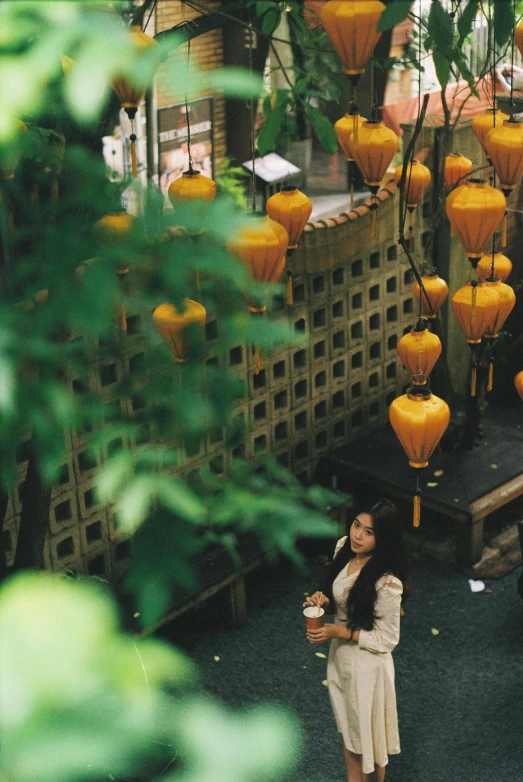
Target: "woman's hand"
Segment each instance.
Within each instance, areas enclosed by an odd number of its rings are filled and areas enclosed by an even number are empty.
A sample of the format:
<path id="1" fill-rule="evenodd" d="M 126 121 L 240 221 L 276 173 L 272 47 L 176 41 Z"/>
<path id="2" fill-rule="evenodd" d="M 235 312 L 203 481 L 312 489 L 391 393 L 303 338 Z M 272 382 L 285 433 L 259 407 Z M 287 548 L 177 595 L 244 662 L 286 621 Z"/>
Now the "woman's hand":
<path id="1" fill-rule="evenodd" d="M 334 638 L 339 638 L 343 637 L 343 634 L 346 629 L 343 627 L 333 623 L 329 623 L 318 629 L 307 629 L 307 637 L 310 642 L 314 644 L 319 644 L 324 643 Z"/>
<path id="2" fill-rule="evenodd" d="M 315 606 L 324 607 L 330 605 L 330 601 L 322 592 L 316 591 L 312 596 L 308 596 L 303 604 L 304 607 L 311 606 Z"/>

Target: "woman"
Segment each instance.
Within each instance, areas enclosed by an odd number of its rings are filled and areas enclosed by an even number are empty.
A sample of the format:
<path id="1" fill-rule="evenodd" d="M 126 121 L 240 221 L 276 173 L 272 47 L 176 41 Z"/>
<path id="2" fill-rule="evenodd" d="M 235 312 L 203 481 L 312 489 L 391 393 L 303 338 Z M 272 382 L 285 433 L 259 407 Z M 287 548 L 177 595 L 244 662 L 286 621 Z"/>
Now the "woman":
<path id="1" fill-rule="evenodd" d="M 391 653 L 399 641 L 401 603 L 410 593 L 408 565 L 400 522 L 394 505 L 386 500 L 380 500 L 367 512 L 358 513 L 352 524 L 349 535 L 338 540 L 333 561 L 329 567 L 323 592 L 315 592 L 304 604 L 333 608 L 335 615 L 334 623 L 315 630 L 307 630 L 310 643 L 317 644 L 332 640 L 327 671 L 329 692 L 338 730 L 342 734 L 344 755 L 349 782 L 384 782 L 388 755 L 400 753 L 394 680 L 394 667 Z"/>

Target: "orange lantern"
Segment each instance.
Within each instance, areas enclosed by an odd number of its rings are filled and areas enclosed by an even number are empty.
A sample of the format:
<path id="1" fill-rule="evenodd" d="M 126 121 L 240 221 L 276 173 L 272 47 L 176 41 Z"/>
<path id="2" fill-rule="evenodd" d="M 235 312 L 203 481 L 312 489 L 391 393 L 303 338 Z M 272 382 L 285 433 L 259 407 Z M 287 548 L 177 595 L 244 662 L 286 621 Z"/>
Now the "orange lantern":
<path id="1" fill-rule="evenodd" d="M 481 180 L 471 180 L 447 196 L 446 209 L 448 218 L 455 228 L 459 238 L 474 268 L 477 264 L 477 260 L 483 255 L 484 248 L 490 240 L 502 221 L 506 211 L 506 199 L 502 193 Z"/>
<path id="2" fill-rule="evenodd" d="M 506 120 L 502 124 L 492 129 L 486 134 L 485 145 L 490 159 L 500 180 L 500 188 L 507 197 L 515 187 L 523 171 L 523 125 L 513 120 Z"/>
<path id="3" fill-rule="evenodd" d="M 499 332 L 503 326 L 505 322 L 516 303 L 516 297 L 513 288 L 497 279 L 493 278 L 489 278 L 483 282 L 490 290 L 494 290 L 499 296 L 497 313 L 485 332 L 483 336 L 487 339 L 495 339 L 499 336 Z"/>
<path id="4" fill-rule="evenodd" d="M 344 153 L 348 162 L 352 162 L 354 159 L 350 151 L 349 140 L 352 135 L 356 133 L 356 138 L 355 143 L 358 144 L 359 132 L 359 128 L 368 120 L 359 114 L 346 114 L 335 123 L 334 126 L 340 146 Z"/>
<path id="5" fill-rule="evenodd" d="M 472 122 L 472 128 L 486 156 L 488 156 L 488 152 L 486 146 L 486 137 L 488 132 L 495 127 L 502 125 L 503 121 L 509 119 L 508 115 L 507 115 L 499 109 L 489 108 L 483 113 L 475 117 Z"/>
<path id="6" fill-rule="evenodd" d="M 284 227 L 288 234 L 289 239 L 288 252 L 295 250 L 304 228 L 310 217 L 312 210 L 312 202 L 308 197 L 294 186 L 286 186 L 281 188 L 280 192 L 270 197 L 266 203 L 266 211 L 270 218 Z"/>
<path id="7" fill-rule="evenodd" d="M 124 77 L 118 77 L 113 80 L 113 89 L 120 101 L 121 107 L 126 113 L 131 121 L 132 127 L 132 132 L 130 136 L 131 148 L 131 162 L 132 176 L 137 177 L 137 167 L 136 144 L 137 138 L 134 132 L 134 121 L 145 92 L 145 85 L 135 86 Z M 158 47 L 158 43 L 152 38 L 144 33 L 139 26 L 134 26 L 129 33 L 133 46 L 138 54 L 152 47 Z M 160 61 L 158 56 L 158 66 Z"/>
<path id="8" fill-rule="evenodd" d="M 512 270 L 512 263 L 509 258 L 500 252 L 497 253 L 488 253 L 482 256 L 476 268 L 476 273 L 480 281 L 483 281 L 489 277 L 494 277 L 505 283 Z M 494 269 L 491 268 L 494 260 Z"/>
<path id="9" fill-rule="evenodd" d="M 352 83 L 356 85 L 365 68 L 367 62 L 381 36 L 377 29 L 381 15 L 385 8 L 384 4 L 378 0 L 328 0 L 321 13 L 321 19 L 324 27 Z"/>
<path id="10" fill-rule="evenodd" d="M 523 20 L 518 23 L 515 29 L 514 34 L 514 40 L 516 45 L 522 56 L 523 56 Z"/>
<path id="11" fill-rule="evenodd" d="M 349 149 L 366 183 L 371 191 L 373 197 L 371 201 L 371 239 L 376 237 L 376 217 L 377 203 L 375 197 L 380 187 L 382 179 L 399 147 L 399 140 L 397 135 L 378 120 L 368 120 L 359 128 L 358 141 L 357 145 L 354 132 L 349 138 Z"/>
<path id="12" fill-rule="evenodd" d="M 312 202 L 308 197 L 294 186 L 283 186 L 279 192 L 270 197 L 266 203 L 266 210 L 269 217 L 284 227 L 289 237 L 289 243 L 287 255 L 291 256 L 296 248 L 300 237 L 312 211 Z M 292 286 L 292 273 L 288 268 L 287 273 L 287 301 L 288 305 L 293 305 Z"/>
<path id="13" fill-rule="evenodd" d="M 252 214 L 250 218 L 250 224 L 245 225 L 241 230 L 239 236 L 227 244 L 231 253 L 239 257 L 246 265 L 254 279 L 261 283 L 278 283 L 285 268 L 285 254 L 288 247 L 289 237 L 284 227 L 266 215 Z M 248 305 L 249 310 L 253 313 L 261 314 L 266 310 L 266 306 L 257 302 L 250 301 Z M 255 374 L 258 374 L 262 366 L 260 352 L 256 347 L 255 356 Z"/>
<path id="14" fill-rule="evenodd" d="M 410 387 L 407 393 L 395 399 L 391 404 L 389 410 L 390 422 L 402 446 L 407 454 L 410 466 L 417 469 L 425 468 L 428 464 L 429 460 L 445 431 L 450 421 L 450 410 L 447 404 L 443 400 L 431 393 L 430 389 L 424 386 Z M 418 477 L 416 491 L 414 499 L 414 526 L 418 528 L 420 521 L 420 491 Z"/>
<path id="15" fill-rule="evenodd" d="M 421 303 L 424 316 L 430 319 L 435 319 L 439 311 L 446 299 L 449 291 L 447 283 L 435 273 L 421 276 L 425 293 L 422 293 L 417 280 L 414 284 L 412 290 L 414 296 L 419 304 L 421 295 Z"/>
<path id="16" fill-rule="evenodd" d="M 405 196 L 408 208 L 411 213 L 416 208 L 431 180 L 431 174 L 429 169 L 417 160 L 414 160 L 407 165 L 407 170 L 405 182 Z M 404 166 L 400 166 L 395 169 L 394 178 L 397 185 L 400 181 Z"/>
<path id="17" fill-rule="evenodd" d="M 195 170 L 191 168 L 187 171 L 183 172 L 182 176 L 170 183 L 168 190 L 168 196 L 170 201 L 174 208 L 177 206 L 189 201 L 199 202 L 196 215 L 199 223 L 204 223 L 207 219 L 209 214 L 210 206 L 216 194 L 216 183 L 212 179 L 202 175 L 200 171 Z"/>
<path id="18" fill-rule="evenodd" d="M 201 304 L 186 297 L 183 301 L 184 309 L 181 313 L 175 306 L 169 303 L 160 304 L 154 311 L 152 317 L 155 326 L 173 353 L 177 363 L 185 362 L 190 352 L 192 342 L 196 334 L 202 339 L 206 320 L 206 310 Z"/>
<path id="19" fill-rule="evenodd" d="M 472 370 L 470 396 L 476 396 L 476 382 L 477 366 L 475 349 L 486 332 L 491 330 L 497 316 L 499 305 L 499 297 L 496 291 L 482 283 L 473 280 L 457 290 L 452 297 L 451 302 L 454 313 L 471 349 L 472 355 Z"/>
<path id="20" fill-rule="evenodd" d="M 442 349 L 439 337 L 428 330 L 428 321 L 424 318 L 419 318 L 414 328 L 399 340 L 397 350 L 399 356 L 404 366 L 410 374 L 413 385 L 425 385 L 434 366 L 441 353 Z"/>
<path id="21" fill-rule="evenodd" d="M 516 302 L 516 297 L 512 287 L 494 278 L 489 278 L 483 283 L 498 294 L 499 300 L 497 313 L 493 321 L 489 326 L 484 336 L 488 343 L 489 349 L 489 368 L 487 386 L 487 391 L 491 391 L 493 387 L 494 347 L 494 342 L 498 337 L 500 331 L 513 308 Z"/>
<path id="22" fill-rule="evenodd" d="M 124 237 L 132 233 L 134 226 L 134 216 L 122 210 L 121 212 L 109 213 L 98 220 L 95 224 L 94 229 L 106 245 L 113 245 L 121 242 Z M 121 304 L 120 309 L 121 327 L 123 331 L 127 331 L 127 319 L 125 306 Z M 129 270 L 127 262 L 126 262 L 116 270 L 121 281 Z"/>
<path id="23" fill-rule="evenodd" d="M 288 246 L 288 234 L 284 227 L 267 216 L 259 215 L 251 215 L 250 222 L 240 232 L 239 236 L 228 244 L 231 252 L 241 258 L 255 280 L 262 283 L 277 283 L 281 278 L 285 264 L 285 256 Z M 248 308 L 253 312 L 265 312 L 266 306 L 250 303 Z"/>
<path id="24" fill-rule="evenodd" d="M 444 172 L 445 184 L 448 189 L 451 190 L 458 185 L 463 184 L 465 178 L 473 169 L 473 164 L 471 160 L 457 153 L 451 153 L 445 157 L 445 167 Z"/>
<path id="25" fill-rule="evenodd" d="M 358 145 L 355 144 L 354 135 L 350 136 L 348 140 L 350 152 L 372 193 L 376 194 L 380 187 L 382 179 L 399 147 L 399 140 L 397 135 L 378 120 L 368 120 L 363 123 L 359 130 Z"/>
<path id="26" fill-rule="evenodd" d="M 194 170 L 189 170 L 182 173 L 182 176 L 172 182 L 168 189 L 168 196 L 173 206 L 178 202 L 189 200 L 207 200 L 212 201 L 216 194 L 216 183 L 212 179 L 202 175 L 200 171 Z"/>
<path id="27" fill-rule="evenodd" d="M 514 380 L 514 384 L 518 394 L 523 402 L 523 371 L 520 372 L 515 375 Z"/>
<path id="28" fill-rule="evenodd" d="M 7 154 L 0 159 L 0 182 L 14 178 L 15 170 L 22 156 L 21 141 L 22 134 L 28 133 L 28 128 L 26 124 L 20 120 L 16 120 L 16 136 L 12 143 L 8 148 Z"/>

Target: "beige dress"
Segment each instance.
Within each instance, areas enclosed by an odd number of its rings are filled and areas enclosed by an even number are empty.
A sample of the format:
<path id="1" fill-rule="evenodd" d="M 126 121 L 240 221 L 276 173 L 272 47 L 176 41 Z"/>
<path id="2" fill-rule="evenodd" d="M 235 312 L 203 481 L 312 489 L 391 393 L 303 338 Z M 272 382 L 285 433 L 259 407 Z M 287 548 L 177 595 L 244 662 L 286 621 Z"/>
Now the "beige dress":
<path id="1" fill-rule="evenodd" d="M 342 735 L 345 746 L 351 751 L 362 756 L 362 769 L 365 774 L 373 773 L 375 765 L 384 766 L 388 763 L 388 754 L 398 754 L 400 750 L 394 678 L 394 666 L 391 653 L 398 643 L 400 634 L 400 607 L 403 588 L 400 580 L 391 575 L 384 575 L 377 583 L 376 619 L 372 631 L 361 630 L 358 643 L 337 639 L 332 639 L 328 661 L 327 675 L 329 692 L 338 730 Z M 359 573 L 348 576 L 345 566 L 333 582 L 333 595 L 336 606 L 335 623 L 346 625 L 347 619 L 344 613 L 347 596 Z M 336 545 L 336 554 L 346 541 L 345 536 Z"/>

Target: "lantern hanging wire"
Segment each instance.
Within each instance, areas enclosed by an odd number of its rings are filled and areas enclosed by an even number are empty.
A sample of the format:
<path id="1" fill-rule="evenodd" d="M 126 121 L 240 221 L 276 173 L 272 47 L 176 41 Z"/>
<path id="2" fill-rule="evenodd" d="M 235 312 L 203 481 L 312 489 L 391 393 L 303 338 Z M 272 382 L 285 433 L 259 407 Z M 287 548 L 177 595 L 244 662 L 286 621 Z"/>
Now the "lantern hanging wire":
<path id="1" fill-rule="evenodd" d="M 252 210 L 254 214 L 256 211 L 256 186 L 255 163 L 255 123 L 256 117 L 254 101 L 254 97 L 251 95 L 250 106 L 251 132 L 251 148 L 252 170 L 251 188 L 252 190 Z M 249 70 L 252 77 L 253 71 L 253 39 L 254 31 L 251 23 L 248 29 L 249 33 Z"/>

